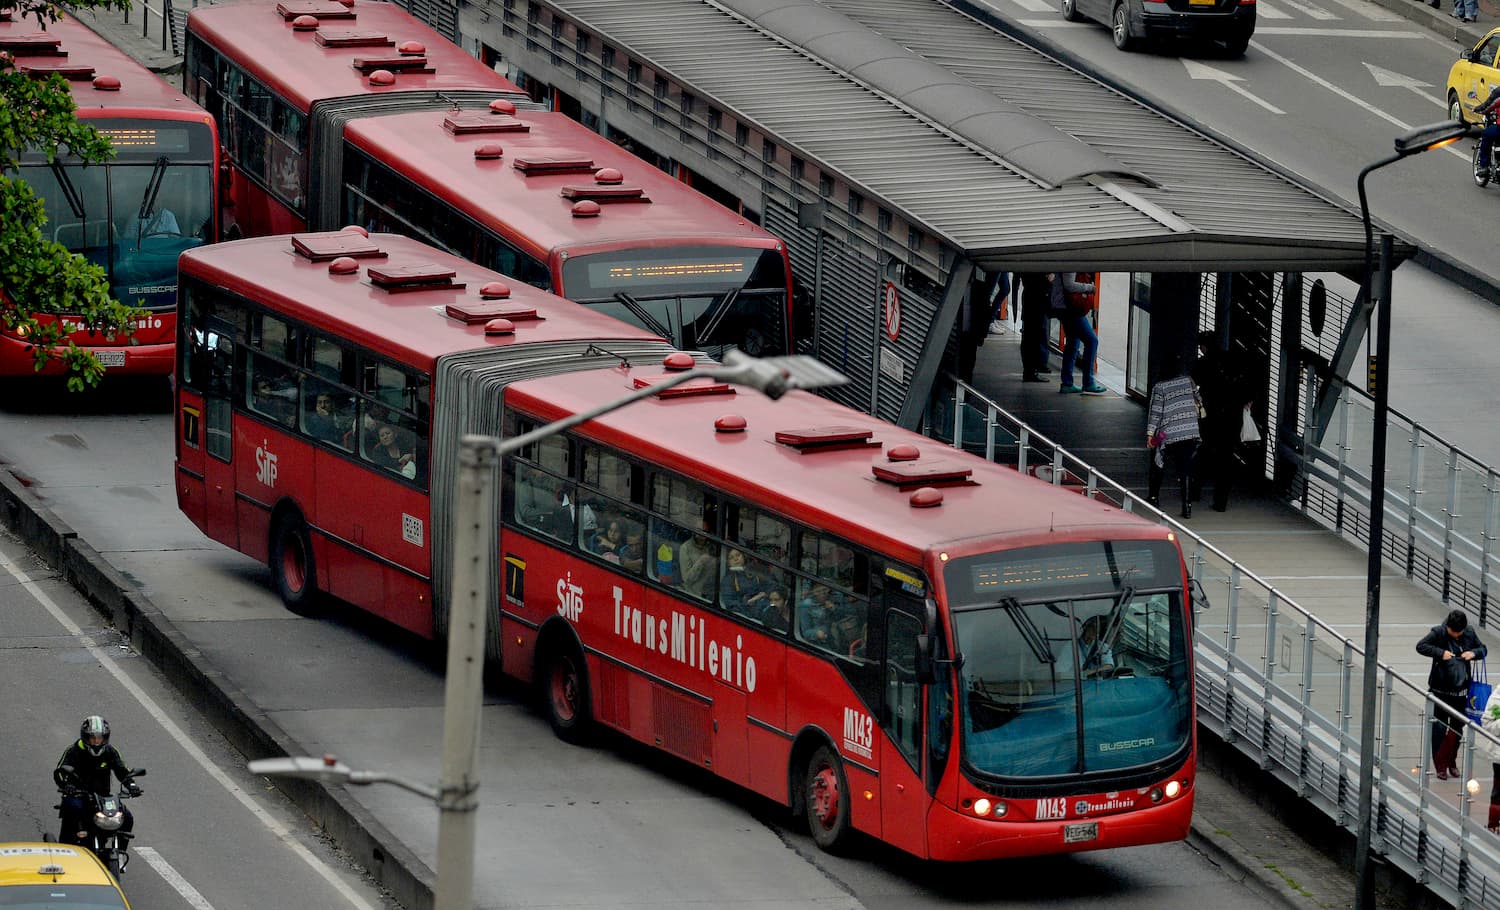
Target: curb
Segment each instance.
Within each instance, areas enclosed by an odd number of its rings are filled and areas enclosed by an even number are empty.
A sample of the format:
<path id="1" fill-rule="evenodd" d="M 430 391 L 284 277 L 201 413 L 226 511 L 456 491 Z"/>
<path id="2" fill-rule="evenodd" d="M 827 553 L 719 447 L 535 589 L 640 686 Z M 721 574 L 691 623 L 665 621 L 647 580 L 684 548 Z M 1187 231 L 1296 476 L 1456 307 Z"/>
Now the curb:
<path id="1" fill-rule="evenodd" d="M 1298 910 L 1306 910 L 1315 903 L 1309 896 L 1294 889 L 1282 878 L 1274 874 L 1261 863 L 1238 849 L 1238 844 L 1217 834 L 1213 823 L 1201 820 L 1201 814 L 1196 807 L 1186 843 L 1210 860 L 1232 881 L 1245 887 L 1267 902 Z"/>
<path id="2" fill-rule="evenodd" d="M 305 754 L 305 750 L 218 670 L 207 656 L 192 645 L 169 618 L 7 469 L 0 471 L 0 522 L 17 535 L 89 601 L 196 709 L 248 759 Z M 274 784 L 407 910 L 432 910 L 436 874 L 342 787 L 331 789 L 313 781 L 280 778 Z"/>

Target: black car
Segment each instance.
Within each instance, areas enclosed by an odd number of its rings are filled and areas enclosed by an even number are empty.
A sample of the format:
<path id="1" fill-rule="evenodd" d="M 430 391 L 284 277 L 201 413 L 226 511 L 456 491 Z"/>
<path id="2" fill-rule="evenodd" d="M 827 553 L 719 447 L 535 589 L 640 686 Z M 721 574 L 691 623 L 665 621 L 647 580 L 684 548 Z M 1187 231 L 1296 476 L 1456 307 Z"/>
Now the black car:
<path id="1" fill-rule="evenodd" d="M 1221 43 L 1229 56 L 1238 57 L 1243 55 L 1254 31 L 1256 6 L 1254 0 L 1060 0 L 1063 17 L 1071 22 L 1092 19 L 1110 26 L 1116 47 L 1122 50 L 1132 50 L 1145 40 L 1157 38 L 1184 38 L 1199 43 Z"/>

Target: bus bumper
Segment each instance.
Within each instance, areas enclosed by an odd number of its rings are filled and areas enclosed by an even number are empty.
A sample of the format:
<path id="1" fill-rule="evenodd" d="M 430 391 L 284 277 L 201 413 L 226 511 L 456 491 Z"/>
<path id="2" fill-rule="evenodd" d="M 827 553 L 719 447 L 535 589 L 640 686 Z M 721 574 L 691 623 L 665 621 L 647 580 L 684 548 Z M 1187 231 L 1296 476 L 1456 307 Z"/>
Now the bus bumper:
<path id="1" fill-rule="evenodd" d="M 944 806 L 934 805 L 928 817 L 929 859 L 959 862 L 1109 849 L 1186 839 L 1190 824 L 1195 789 L 1190 788 L 1175 800 L 1148 808 L 1089 818 L 1073 818 L 1061 821 L 1019 822 L 977 818 Z M 1064 828 L 1083 823 L 1097 823 L 1097 837 L 1070 843 L 1064 839 Z"/>
<path id="2" fill-rule="evenodd" d="M 174 343 L 115 346 L 80 346 L 80 349 L 94 352 L 105 366 L 106 375 L 169 375 L 174 369 Z M 31 347 L 26 341 L 0 334 L 0 375 L 17 377 L 32 376 L 61 376 L 67 372 L 65 362 L 59 358 L 50 358 L 40 371 L 36 370 Z"/>

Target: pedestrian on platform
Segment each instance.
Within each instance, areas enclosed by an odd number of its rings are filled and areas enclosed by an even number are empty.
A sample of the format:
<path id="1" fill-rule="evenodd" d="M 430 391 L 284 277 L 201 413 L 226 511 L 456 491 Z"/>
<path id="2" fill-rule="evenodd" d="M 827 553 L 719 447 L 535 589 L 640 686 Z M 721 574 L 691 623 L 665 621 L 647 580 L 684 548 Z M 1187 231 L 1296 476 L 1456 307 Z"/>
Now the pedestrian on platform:
<path id="1" fill-rule="evenodd" d="M 1060 272 L 1052 274 L 1052 285 L 1050 291 L 1052 313 L 1060 318 L 1064 335 L 1060 393 L 1104 394 L 1108 388 L 1095 381 L 1094 370 L 1097 355 L 1098 339 L 1089 318 L 1092 308 L 1092 295 L 1096 288 L 1094 283 L 1079 280 L 1079 273 Z M 1073 370 L 1075 362 L 1081 367 L 1082 385 L 1074 385 Z"/>
<path id="2" fill-rule="evenodd" d="M 1469 625 L 1465 612 L 1455 609 L 1450 612 L 1444 623 L 1433 627 L 1417 645 L 1415 650 L 1432 661 L 1428 681 L 1429 691 L 1435 701 L 1452 709 L 1448 712 L 1434 706 L 1431 727 L 1433 759 L 1437 778 L 1444 780 L 1459 774 L 1456 762 L 1465 723 L 1470 678 L 1469 661 L 1485 659 L 1487 650 Z"/>
<path id="3" fill-rule="evenodd" d="M 1200 403 L 1196 389 L 1181 357 L 1173 357 L 1165 366 L 1164 378 L 1159 380 L 1150 393 L 1147 416 L 1147 445 L 1150 457 L 1148 468 L 1148 503 L 1159 508 L 1159 496 L 1167 458 L 1171 458 L 1178 480 L 1182 518 L 1191 518 L 1190 476 L 1194 454 L 1200 439 L 1199 414 Z"/>
<path id="4" fill-rule="evenodd" d="M 1202 486 L 1210 479 L 1213 484 L 1213 509 L 1222 512 L 1227 509 L 1230 492 L 1234 483 L 1246 412 L 1252 406 L 1254 394 L 1241 358 L 1236 352 L 1221 349 L 1215 332 L 1205 331 L 1198 335 L 1199 356 L 1193 369 L 1193 378 L 1199 389 L 1204 411 L 1201 429 L 1202 441 L 1197 451 L 1192 476 L 1191 498 L 1195 503 L 1200 497 Z"/>
<path id="5" fill-rule="evenodd" d="M 1493 742 L 1484 736 L 1476 736 L 1475 750 L 1480 756 L 1489 760 L 1492 765 L 1492 787 L 1486 827 L 1492 832 L 1500 834 L 1500 743 Z M 1490 704 L 1482 725 L 1484 731 L 1497 740 L 1500 740 L 1500 704 Z"/>
<path id="6" fill-rule="evenodd" d="M 1048 363 L 1050 346 L 1051 292 L 1051 283 L 1046 273 L 1018 273 L 1017 278 L 1020 285 L 1021 315 L 1021 357 L 1024 382 L 1046 382 L 1044 375 L 1051 373 Z"/>

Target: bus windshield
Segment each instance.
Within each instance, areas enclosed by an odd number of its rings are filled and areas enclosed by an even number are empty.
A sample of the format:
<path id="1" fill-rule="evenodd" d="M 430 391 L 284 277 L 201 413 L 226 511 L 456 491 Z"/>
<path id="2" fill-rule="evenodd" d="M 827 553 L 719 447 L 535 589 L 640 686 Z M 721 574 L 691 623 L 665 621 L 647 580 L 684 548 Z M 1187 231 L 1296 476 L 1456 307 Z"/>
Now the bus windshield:
<path id="1" fill-rule="evenodd" d="M 1191 706 L 1187 629 L 1180 558 L 1171 543 L 1155 541 L 1103 541 L 1031 548 L 954 560 L 944 572 L 954 618 L 955 647 L 962 656 L 962 746 L 967 764 L 979 774 L 1011 780 L 1121 771 L 1168 759 L 1186 746 L 1190 732 Z"/>
<path id="2" fill-rule="evenodd" d="M 212 133 L 205 124 L 165 123 L 158 126 L 123 120 L 131 126 L 98 127 L 116 144 L 117 157 L 106 164 L 85 165 L 62 154 L 52 164 L 40 153 L 29 153 L 22 158 L 20 175 L 42 202 L 47 219 L 43 234 L 106 270 L 113 296 L 127 305 L 164 311 L 175 307 L 178 257 L 183 250 L 209 242 L 213 224 Z"/>
<path id="3" fill-rule="evenodd" d="M 731 346 L 757 357 L 786 354 L 787 276 L 780 252 L 750 247 L 682 246 L 636 249 L 574 256 L 564 261 L 561 294 L 581 303 L 588 304 L 612 316 L 672 340 L 677 346 L 719 356 Z"/>

